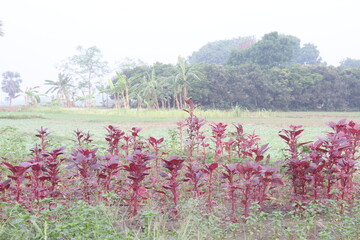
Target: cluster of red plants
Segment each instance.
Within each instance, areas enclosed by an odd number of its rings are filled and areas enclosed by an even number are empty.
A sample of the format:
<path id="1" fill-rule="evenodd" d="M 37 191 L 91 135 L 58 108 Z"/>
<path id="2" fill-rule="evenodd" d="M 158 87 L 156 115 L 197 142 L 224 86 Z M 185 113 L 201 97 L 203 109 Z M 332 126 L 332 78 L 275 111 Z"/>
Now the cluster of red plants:
<path id="1" fill-rule="evenodd" d="M 101 201 L 109 202 L 107 193 L 115 193 L 129 209 L 129 215 L 136 216 L 145 199 L 155 199 L 161 209 L 171 211 L 176 217 L 179 213 L 178 202 L 189 197 L 203 199 L 206 204 L 203 210 L 211 212 L 214 206 L 221 202 L 229 203 L 229 211 L 223 215 L 231 221 L 238 221 L 237 209 L 241 204 L 243 212 L 242 217 L 244 221 L 249 216 L 250 206 L 256 202 L 262 211 L 271 195 L 277 193 L 277 187 L 291 185 L 293 195 L 288 199 L 303 208 L 309 201 L 324 201 L 328 199 L 339 200 L 350 203 L 355 199 L 357 183 L 354 178 L 358 167 L 356 163 L 359 158 L 360 126 L 356 122 L 342 120 L 337 123 L 328 123 L 333 130 L 314 142 L 300 142 L 300 137 L 303 130 L 301 126 L 290 126 L 290 129 L 280 131 L 279 136 L 284 139 L 287 145 L 287 153 L 284 159 L 277 162 L 278 166 L 270 162 L 270 156 L 266 154 L 270 144 L 261 145 L 258 135 L 244 133 L 242 124 L 233 124 L 235 132 L 228 132 L 226 123 L 211 123 L 211 137 L 204 130 L 205 122 L 193 114 L 197 106 L 189 99 L 185 111 L 190 115 L 187 119 L 178 123 L 179 137 L 178 155 L 171 155 L 165 152 L 164 138 L 157 139 L 153 137 L 145 138 L 141 137 L 139 128 L 133 128 L 127 133 L 111 125 L 106 128 L 107 133 L 105 139 L 108 144 L 107 155 L 99 156 L 96 148 L 87 148 L 92 145 L 91 135 L 78 130 L 74 132 L 77 148 L 67 154 L 64 147 L 49 149 L 48 130 L 41 127 L 36 136 L 41 140 L 31 151 L 31 158 L 18 165 L 12 165 L 5 158 L 1 165 L 8 170 L 8 178 L 0 182 L 1 201 L 10 203 L 17 202 L 30 210 L 34 208 L 51 208 L 59 204 L 66 204 L 70 201 L 80 199 L 92 204 Z"/>
<path id="2" fill-rule="evenodd" d="M 343 119 L 336 123 L 331 122 L 327 124 L 332 128 L 332 132 L 327 132 L 325 138 L 320 138 L 314 142 L 300 142 L 300 136 L 303 131 L 302 126 L 290 126 L 290 130 L 283 130 L 278 134 L 286 141 L 288 154 L 284 162 L 286 170 L 285 173 L 290 176 L 293 189 L 293 199 L 304 205 L 309 201 L 323 201 L 327 199 L 334 199 L 340 201 L 351 203 L 357 193 L 356 188 L 355 173 L 358 169 L 356 163 L 360 156 L 358 153 L 360 142 L 360 125 L 352 121 L 348 122 Z"/>

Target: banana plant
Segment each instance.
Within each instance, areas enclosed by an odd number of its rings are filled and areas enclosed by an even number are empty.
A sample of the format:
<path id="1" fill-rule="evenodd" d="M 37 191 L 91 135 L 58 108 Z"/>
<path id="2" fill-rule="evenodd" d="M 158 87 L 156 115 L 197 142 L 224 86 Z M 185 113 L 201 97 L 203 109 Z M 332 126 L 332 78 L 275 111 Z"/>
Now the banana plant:
<path id="1" fill-rule="evenodd" d="M 118 108 L 121 106 L 121 100 L 123 101 L 123 105 L 125 109 L 130 109 L 130 92 L 131 86 L 134 81 L 140 77 L 140 74 L 134 76 L 129 78 L 126 77 L 126 75 L 121 74 L 118 72 L 116 72 L 116 76 L 117 78 L 115 84 L 112 80 L 108 80 L 108 84 L 110 88 L 110 90 L 114 95 L 115 106 Z"/>
<path id="2" fill-rule="evenodd" d="M 35 105 L 39 103 L 40 103 L 40 99 L 41 93 L 40 95 L 38 91 L 39 87 L 40 86 L 34 86 L 36 87 L 27 88 L 23 91 L 22 89 L 21 91 L 24 97 L 25 101 L 25 105 Z"/>

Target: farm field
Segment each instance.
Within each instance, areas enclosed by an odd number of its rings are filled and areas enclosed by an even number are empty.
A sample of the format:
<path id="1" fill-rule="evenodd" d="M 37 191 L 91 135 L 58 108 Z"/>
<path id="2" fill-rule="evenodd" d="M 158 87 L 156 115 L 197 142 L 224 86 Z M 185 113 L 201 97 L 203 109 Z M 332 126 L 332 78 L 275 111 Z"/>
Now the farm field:
<path id="1" fill-rule="evenodd" d="M 112 188 L 108 185 L 94 182 L 81 178 L 81 173 L 69 178 L 70 185 L 63 188 L 69 193 L 63 193 L 63 198 L 57 198 L 43 190 L 46 197 L 32 196 L 30 183 L 35 181 L 30 177 L 22 183 L 23 198 L 16 202 L 14 196 L 6 197 L 5 193 L 11 189 L 2 189 L 2 203 L 0 207 L 3 211 L 0 227 L 0 239 L 356 239 L 360 238 L 359 176 L 357 171 L 353 174 L 354 192 L 339 200 L 334 197 L 326 200 L 320 198 L 310 202 L 312 190 L 309 190 L 308 195 L 292 196 L 290 177 L 284 175 L 284 169 L 279 170 L 285 179 L 283 185 L 273 188 L 267 188 L 265 205 L 258 204 L 253 198 L 258 197 L 256 194 L 245 201 L 241 192 L 242 186 L 230 186 L 228 182 L 232 162 L 245 164 L 245 159 L 252 158 L 252 154 L 235 158 L 235 151 L 231 161 L 226 161 L 225 151 L 217 156 L 218 145 L 212 127 L 221 122 L 228 125 L 222 141 L 230 139 L 228 133 L 237 131 L 233 124 L 240 123 L 248 136 L 254 133 L 261 138 L 257 146 L 269 145 L 266 153 L 256 153 L 260 156 L 270 155 L 270 165 L 288 157 L 287 145 L 278 132 L 292 125 L 303 125 L 300 142 L 315 141 L 317 137 L 323 137 L 332 130 L 326 123 L 332 121 L 338 123 L 342 118 L 360 124 L 360 112 L 278 112 L 264 111 L 252 112 L 235 109 L 230 111 L 204 110 L 195 110 L 195 115 L 207 122 L 202 128 L 209 145 L 206 154 L 206 162 L 210 168 L 218 156 L 219 164 L 214 171 L 214 186 L 207 186 L 208 174 L 200 173 L 194 175 L 198 182 L 199 192 L 190 187 L 194 183 L 189 174 L 188 162 L 195 163 L 201 159 L 200 146 L 194 144 L 194 152 L 192 157 L 180 149 L 180 138 L 176 123 L 189 117 L 186 112 L 173 110 L 169 111 L 90 109 L 73 109 L 38 107 L 0 112 L 0 156 L 13 165 L 21 163 L 34 156 L 30 151 L 36 144 L 41 145 L 41 137 L 36 137 L 37 129 L 47 128 L 47 150 L 65 146 L 64 155 L 66 159 L 58 167 L 63 182 L 55 184 L 60 190 L 65 183 L 65 167 L 70 165 L 71 151 L 79 148 L 74 131 L 78 129 L 91 135 L 92 142 L 83 142 L 83 146 L 89 149 L 98 148 L 96 156 L 105 156 L 109 154 L 121 156 L 120 162 L 125 165 L 129 161 L 123 153 L 118 153 L 126 150 L 111 146 L 105 138 L 107 134 L 115 139 L 115 130 L 111 133 L 108 126 L 112 125 L 130 136 L 134 133 L 133 127 L 141 128 L 138 141 L 146 142 L 150 136 L 158 140 L 164 137 L 164 142 L 159 142 L 164 153 L 163 160 L 171 161 L 171 155 L 188 156 L 174 160 L 184 160 L 184 167 L 179 170 L 178 180 L 172 179 L 171 167 L 160 170 L 165 177 L 159 176 L 153 163 L 149 164 L 151 168 L 143 172 L 145 180 L 140 178 L 137 186 L 125 177 L 132 174 L 129 169 L 121 175 L 117 175 L 121 168 L 115 170 Z M 5 181 L 10 169 L 3 165 L 0 169 L 2 175 L 0 180 Z M 235 177 L 240 183 L 240 170 L 236 170 Z M 184 125 L 183 145 L 188 136 Z M 151 143 L 145 151 L 154 154 Z M 122 188 L 131 190 L 121 190 L 114 185 L 117 180 Z M 126 155 L 135 158 L 136 154 L 131 151 Z M 88 190 L 87 183 L 98 190 Z M 174 196 L 180 197 L 173 207 Z M 209 189 L 213 189 L 213 197 L 208 195 Z M 174 181 L 182 187 L 173 187 Z M 228 193 L 235 190 L 233 198 Z M 74 159 L 73 173 L 77 165 Z M 231 204 L 237 205 L 234 212 Z M 27 203 L 31 198 L 35 203 Z M 188 180 L 180 182 L 186 176 Z M 204 161 L 200 168 L 206 166 Z M 103 174 L 110 178 L 111 174 Z M 336 188 L 332 194 L 340 190 Z M 31 190 L 26 194 L 26 188 Z M 218 132 L 222 128 L 218 125 Z"/>
<path id="2" fill-rule="evenodd" d="M 51 133 L 51 137 L 70 144 L 74 130 L 78 129 L 86 132 L 90 131 L 95 142 L 100 145 L 105 144 L 104 137 L 106 132 L 105 127 L 111 124 L 118 127 L 124 131 L 129 130 L 133 127 L 138 127 L 142 128 L 142 136 L 147 137 L 151 136 L 156 137 L 165 137 L 166 141 L 169 136 L 169 131 L 176 129 L 176 122 L 186 118 L 186 113 L 180 110 L 163 111 L 135 110 L 126 111 L 122 110 L 96 109 L 77 109 L 51 108 L 41 107 L 22 110 L 15 108 L 16 112 L 8 112 L 5 107 L 3 112 L 0 112 L 0 128 L 10 127 L 20 136 L 26 137 L 29 141 L 24 141 L 24 144 L 32 144 L 36 129 L 43 127 L 48 128 Z M 327 123 L 331 121 L 338 121 L 342 119 L 352 120 L 356 122 L 360 122 L 360 112 L 282 112 L 260 111 L 256 112 L 242 111 L 226 111 L 211 110 L 207 111 L 197 111 L 196 113 L 200 118 L 205 119 L 207 123 L 216 122 L 222 122 L 229 125 L 229 128 L 233 128 L 232 123 L 240 123 L 244 126 L 245 132 L 250 133 L 254 132 L 261 137 L 261 141 L 265 143 L 270 143 L 271 149 L 270 148 L 271 155 L 278 155 L 281 150 L 285 145 L 278 136 L 278 132 L 282 129 L 287 128 L 291 125 L 300 125 L 304 126 L 303 138 L 307 141 L 311 141 L 319 137 L 323 136 L 325 131 L 328 131 Z"/>

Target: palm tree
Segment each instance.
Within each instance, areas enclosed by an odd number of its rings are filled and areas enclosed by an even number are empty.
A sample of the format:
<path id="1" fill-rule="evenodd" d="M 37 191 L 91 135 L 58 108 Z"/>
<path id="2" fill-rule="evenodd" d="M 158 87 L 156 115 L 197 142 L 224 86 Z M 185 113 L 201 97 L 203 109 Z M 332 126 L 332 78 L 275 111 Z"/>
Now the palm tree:
<path id="1" fill-rule="evenodd" d="M 74 104 L 73 103 L 70 98 L 71 90 L 73 86 L 71 83 L 72 80 L 70 76 L 62 73 L 58 73 L 58 78 L 56 81 L 52 80 L 45 80 L 45 85 L 49 85 L 52 87 L 47 90 L 46 94 L 50 92 L 52 93 L 56 92 L 57 97 L 59 97 L 63 100 L 66 107 L 70 107 Z"/>
<path id="2" fill-rule="evenodd" d="M 22 81 L 22 80 L 19 73 L 15 72 L 7 71 L 2 74 L 3 78 L 2 85 L 2 91 L 8 94 L 9 100 L 9 105 L 13 104 L 12 103 L 12 99 L 13 99 L 19 96 L 18 95 L 15 95 L 20 92 L 20 84 Z"/>
<path id="3" fill-rule="evenodd" d="M 176 67 L 177 73 L 175 77 L 175 83 L 180 85 L 182 89 L 182 96 L 181 105 L 184 105 L 184 101 L 188 98 L 187 93 L 190 86 L 190 81 L 193 80 L 201 80 L 201 75 L 202 75 L 197 68 L 197 65 L 188 65 L 186 61 L 183 57 L 179 56 L 178 61 Z"/>

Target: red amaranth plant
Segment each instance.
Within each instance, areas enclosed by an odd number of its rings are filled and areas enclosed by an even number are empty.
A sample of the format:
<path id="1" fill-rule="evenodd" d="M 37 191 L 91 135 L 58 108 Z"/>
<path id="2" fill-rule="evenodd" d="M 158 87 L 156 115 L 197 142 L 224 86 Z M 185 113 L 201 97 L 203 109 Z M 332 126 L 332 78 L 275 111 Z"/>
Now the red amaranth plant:
<path id="1" fill-rule="evenodd" d="M 205 163 L 206 161 L 207 154 L 208 150 L 207 150 L 210 144 L 206 141 L 206 136 L 204 135 L 199 135 L 198 138 L 198 143 L 200 148 L 201 146 L 201 157 L 202 163 Z"/>
<path id="2" fill-rule="evenodd" d="M 299 147 L 308 143 L 310 142 L 306 142 L 300 143 L 298 141 L 302 132 L 305 130 L 303 128 L 302 130 L 302 125 L 294 126 L 296 125 L 290 125 L 290 130 L 284 129 L 281 130 L 278 135 L 285 140 L 285 141 L 289 148 L 287 149 L 286 149 L 289 153 L 289 158 L 298 158 L 300 154 Z"/>
<path id="3" fill-rule="evenodd" d="M 154 156 L 144 153 L 138 150 L 135 150 L 132 156 L 127 157 L 129 164 L 123 166 L 124 170 L 130 174 L 126 177 L 131 181 L 130 187 L 132 191 L 129 199 L 127 199 L 129 203 L 129 207 L 133 208 L 132 212 L 132 216 L 136 216 L 138 211 L 139 206 L 139 202 L 142 200 L 147 199 L 146 194 L 146 188 L 141 184 L 145 177 L 145 176 L 149 175 L 148 170 L 151 168 L 147 166 L 150 160 L 154 159 Z"/>
<path id="4" fill-rule="evenodd" d="M 354 186 L 354 179 L 353 181 L 354 173 L 359 169 L 355 162 L 360 158 L 357 154 L 359 146 L 360 134 L 360 126 L 353 121 L 347 122 L 344 118 L 337 123 L 331 122 L 327 124 L 335 131 L 327 133 L 327 139 L 322 141 L 327 152 L 327 156 L 325 168 L 326 175 L 327 189 L 326 193 L 329 198 L 333 195 L 330 191 L 334 188 L 338 189 L 337 199 L 340 200 L 351 202 L 353 198 Z"/>
<path id="5" fill-rule="evenodd" d="M 260 180 L 258 177 L 261 169 L 261 165 L 259 163 L 255 162 L 246 162 L 243 164 L 236 164 L 236 169 L 240 177 L 240 182 L 244 184 L 240 184 L 236 186 L 241 190 L 243 196 L 243 200 L 241 202 L 244 206 L 244 211 L 243 218 L 246 222 L 246 220 L 248 216 L 249 208 L 251 205 L 252 199 L 254 198 L 253 195 L 255 194 L 255 190 L 258 185 L 260 185 Z"/>
<path id="6" fill-rule="evenodd" d="M 127 156 L 129 155 L 130 145 L 132 140 L 132 136 L 125 136 L 127 135 L 123 136 L 124 143 L 122 144 L 121 148 L 124 152 L 126 157 Z"/>
<path id="7" fill-rule="evenodd" d="M 42 183 L 46 180 L 50 179 L 49 178 L 44 172 L 43 170 L 45 170 L 44 166 L 45 164 L 41 149 L 40 149 L 37 144 L 31 151 L 33 153 L 33 157 L 27 161 L 30 165 L 30 168 L 28 169 L 28 173 L 26 177 L 30 180 L 30 183 L 28 184 L 31 189 L 29 199 L 37 201 L 46 196 L 46 189 Z"/>
<path id="8" fill-rule="evenodd" d="M 214 123 L 209 126 L 211 126 L 212 132 L 213 141 L 215 144 L 215 151 L 214 162 L 217 163 L 218 163 L 219 157 L 222 157 L 223 155 L 223 140 L 226 136 L 225 134 L 227 125 L 220 122 L 221 123 Z"/>
<path id="9" fill-rule="evenodd" d="M 212 192 L 215 187 L 213 183 L 213 176 L 215 171 L 218 167 L 218 163 L 214 163 L 210 164 L 205 164 L 205 168 L 203 170 L 208 176 L 208 185 L 207 198 L 207 202 L 208 210 L 211 211 L 212 209 L 213 203 L 212 196 Z"/>
<path id="10" fill-rule="evenodd" d="M 358 151 L 359 153 L 360 139 L 360 124 L 350 121 L 347 125 L 346 130 L 350 140 L 350 147 L 348 150 L 348 157 L 352 159 L 356 160 L 360 159 L 360 155 L 357 155 Z"/>
<path id="11" fill-rule="evenodd" d="M 250 145 L 248 150 L 242 151 L 243 155 L 250 158 L 252 160 L 256 162 L 259 162 L 265 159 L 265 155 L 264 157 L 265 152 L 269 150 L 270 149 L 269 144 L 267 144 L 260 146 L 256 144 L 257 145 L 251 146 Z M 267 158 L 269 161 L 270 155 L 267 155 L 266 159 Z"/>
<path id="12" fill-rule="evenodd" d="M 246 140 L 246 136 L 244 132 L 243 127 L 240 123 L 235 123 L 237 124 L 233 124 L 236 130 L 237 131 L 233 132 L 234 138 L 235 139 L 233 145 L 236 149 L 238 159 L 242 157 L 242 153 L 241 153 L 244 149 L 244 143 Z"/>
<path id="13" fill-rule="evenodd" d="M 7 201 L 5 191 L 10 188 L 10 184 L 11 180 L 9 179 L 5 180 L 0 182 L 0 192 L 2 193 L 1 196 L 0 200 L 4 202 L 6 202 Z"/>
<path id="14" fill-rule="evenodd" d="M 235 142 L 236 141 L 232 138 L 228 139 L 230 140 L 224 142 L 224 148 L 227 153 L 227 160 L 229 164 L 231 161 L 233 149 Z"/>
<path id="15" fill-rule="evenodd" d="M 322 148 L 323 146 L 321 145 L 323 145 L 322 141 L 318 140 L 308 145 L 310 152 L 309 154 L 305 156 L 307 161 L 309 161 L 309 165 L 307 170 L 310 176 L 311 176 L 312 190 L 312 197 L 314 200 L 318 200 L 321 195 L 324 194 L 324 168 L 326 164 L 324 157 L 324 153 L 326 153 L 326 150 Z"/>
<path id="16" fill-rule="evenodd" d="M 164 185 L 163 188 L 169 190 L 172 194 L 172 198 L 174 205 L 172 208 L 172 212 L 176 215 L 178 215 L 178 208 L 177 210 L 178 203 L 180 186 L 180 182 L 184 180 L 178 180 L 179 172 L 183 166 L 184 159 L 181 157 L 177 155 L 173 155 L 168 159 L 163 161 L 162 166 L 168 170 L 169 174 L 162 172 L 158 173 L 162 176 L 165 177 L 167 181 L 167 185 Z M 165 194 L 167 193 L 163 192 L 161 192 Z"/>
<path id="17" fill-rule="evenodd" d="M 14 189 L 11 189 L 13 193 L 15 196 L 15 201 L 20 202 L 21 195 L 23 191 L 21 184 L 25 179 L 25 173 L 31 166 L 31 164 L 27 162 L 24 162 L 18 165 L 13 165 L 7 162 L 2 162 L 1 164 L 6 168 L 12 172 L 12 175 L 8 175 L 9 178 L 15 181 L 15 184 Z"/>
<path id="18" fill-rule="evenodd" d="M 65 146 L 61 146 L 52 150 L 53 151 L 43 153 L 43 156 L 45 159 L 44 171 L 48 177 L 47 180 L 50 181 L 51 185 L 49 191 L 50 196 L 52 197 L 56 197 L 60 195 L 61 191 L 57 189 L 57 187 L 61 181 L 60 172 L 60 167 L 61 163 L 66 159 L 64 158 L 60 158 L 60 155 L 64 155 L 65 153 Z"/>
<path id="19" fill-rule="evenodd" d="M 165 146 L 164 145 L 160 145 L 163 143 L 164 139 L 165 138 L 161 138 L 157 139 L 153 137 L 149 137 L 148 141 L 150 145 L 154 150 L 155 154 L 155 165 L 156 179 L 157 182 L 158 178 L 158 165 L 159 153 L 161 148 Z"/>
<path id="20" fill-rule="evenodd" d="M 280 186 L 284 186 L 284 184 L 282 180 L 282 175 L 281 175 L 277 173 L 279 169 L 277 167 L 263 166 L 261 164 L 261 167 L 260 172 L 258 176 L 259 182 L 256 181 L 258 190 L 256 193 L 256 199 L 259 203 L 261 211 L 263 209 L 265 200 L 268 195 L 269 190 Z"/>
<path id="21" fill-rule="evenodd" d="M 203 192 L 201 192 L 201 187 L 205 185 L 202 183 L 201 182 L 205 180 L 204 176 L 206 173 L 197 165 L 190 163 L 186 166 L 185 177 L 187 177 L 183 180 L 190 182 L 192 185 L 192 189 L 190 190 L 193 197 L 197 198 L 198 197 L 205 193 Z"/>
<path id="22" fill-rule="evenodd" d="M 185 120 L 187 129 L 186 128 L 187 133 L 186 146 L 188 154 L 188 158 L 192 160 L 193 156 L 193 153 L 198 145 L 199 145 L 198 141 L 200 135 L 201 137 L 202 133 L 200 130 L 205 124 L 205 120 L 199 119 L 196 115 L 195 117 L 194 111 L 198 106 L 199 105 L 195 105 L 191 97 L 187 100 L 185 100 L 185 102 L 188 107 L 187 109 L 182 109 L 189 114 L 189 117 Z"/>
<path id="23" fill-rule="evenodd" d="M 333 198 L 334 193 L 333 192 L 334 188 L 336 188 L 336 183 L 338 182 L 341 172 L 341 166 L 338 164 L 341 162 L 347 161 L 346 156 L 346 151 L 350 146 L 348 140 L 345 136 L 343 132 L 339 132 L 338 134 L 327 134 L 327 139 L 320 139 L 323 145 L 326 152 L 324 165 L 324 176 L 326 184 L 326 192 L 325 190 L 326 197 L 330 199 Z"/>
<path id="24" fill-rule="evenodd" d="M 310 162 L 303 158 L 299 149 L 302 146 L 310 142 L 305 142 L 299 143 L 299 139 L 301 134 L 304 130 L 301 125 L 297 126 L 291 125 L 289 130 L 284 129 L 279 132 L 279 136 L 284 139 L 289 148 L 285 149 L 289 152 L 289 154 L 285 161 L 286 169 L 285 173 L 290 175 L 293 187 L 294 197 L 296 198 L 300 197 L 301 200 L 305 200 L 307 192 L 306 185 L 311 181 L 311 177 L 308 173 L 309 165 L 310 167 Z"/>
<path id="25" fill-rule="evenodd" d="M 227 189 L 228 198 L 230 199 L 231 203 L 231 221 L 236 222 L 237 222 L 237 219 L 235 215 L 236 205 L 237 202 L 235 192 L 240 186 L 236 182 L 235 176 L 238 174 L 237 166 L 238 164 L 236 163 L 235 163 L 227 165 L 223 165 L 225 172 L 223 172 L 221 178 L 225 179 L 228 181 L 225 185 Z"/>
<path id="26" fill-rule="evenodd" d="M 46 151 L 46 148 L 49 142 L 47 138 L 50 133 L 49 131 L 48 133 L 48 128 L 45 128 L 41 127 L 40 130 L 38 129 L 35 130 L 39 133 L 35 135 L 36 137 L 40 138 L 41 142 L 40 147 L 42 150 L 42 151 Z"/>
<path id="27" fill-rule="evenodd" d="M 133 128 L 132 127 L 130 131 L 131 133 L 132 139 L 133 151 L 138 150 L 142 151 L 143 149 L 143 144 L 139 139 L 139 133 L 142 129 L 143 128 L 134 127 Z"/>
<path id="28" fill-rule="evenodd" d="M 109 148 L 108 150 L 110 154 L 115 155 L 119 155 L 119 145 L 120 141 L 124 136 L 125 132 L 122 131 L 116 127 L 109 125 L 109 126 L 105 128 L 107 130 L 108 134 L 106 134 L 105 140 L 108 142 Z"/>
<path id="29" fill-rule="evenodd" d="M 98 175 L 98 176 L 100 179 L 104 179 L 104 183 L 105 189 L 106 192 L 110 192 L 112 190 L 111 186 L 111 182 L 115 174 L 117 174 L 121 168 L 121 165 L 119 161 L 119 156 L 115 155 L 107 154 L 104 158 L 106 162 L 103 164 L 101 164 L 101 169 Z"/>
<path id="30" fill-rule="evenodd" d="M 73 151 L 70 159 L 72 163 L 65 168 L 69 169 L 76 167 L 78 172 L 74 176 L 79 177 L 82 183 L 81 191 L 83 198 L 86 202 L 91 203 L 91 196 L 94 192 L 94 188 L 96 188 L 96 178 L 95 180 L 96 173 L 100 168 L 100 164 L 97 160 L 96 153 L 98 148 L 92 149 L 80 148 Z"/>
<path id="31" fill-rule="evenodd" d="M 91 138 L 92 136 L 89 131 L 86 133 L 78 129 L 74 131 L 74 135 L 76 138 L 76 142 L 78 146 L 79 147 L 83 147 L 83 144 L 90 144 L 93 140 Z"/>
<path id="32" fill-rule="evenodd" d="M 183 152 L 183 130 L 186 125 L 186 121 L 184 120 L 180 120 L 182 121 L 179 121 L 175 124 L 177 124 L 177 129 L 179 130 L 179 134 L 180 150 L 181 155 Z"/>

